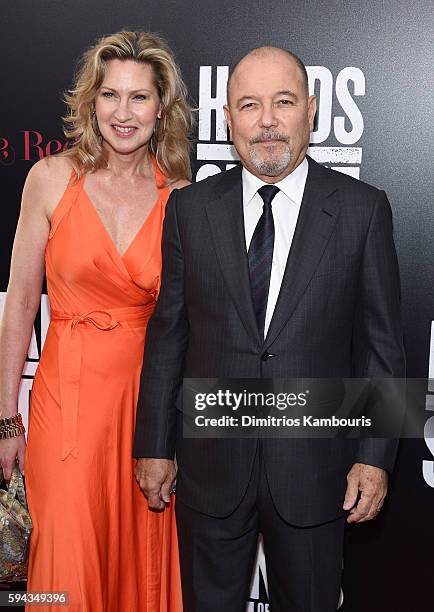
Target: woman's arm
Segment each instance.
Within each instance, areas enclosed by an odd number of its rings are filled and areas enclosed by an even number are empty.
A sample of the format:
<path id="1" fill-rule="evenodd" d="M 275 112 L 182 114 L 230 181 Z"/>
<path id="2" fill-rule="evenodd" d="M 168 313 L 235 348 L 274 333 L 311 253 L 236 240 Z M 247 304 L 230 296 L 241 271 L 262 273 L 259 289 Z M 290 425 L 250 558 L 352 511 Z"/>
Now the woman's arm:
<path id="1" fill-rule="evenodd" d="M 43 160 L 34 165 L 28 175 L 23 191 L 21 209 L 14 242 L 11 264 L 10 277 L 0 329 L 0 417 L 8 417 L 17 413 L 18 392 L 23 368 L 31 336 L 34 320 L 40 303 L 41 291 L 44 274 L 44 255 L 50 229 L 50 217 L 68 182 L 68 164 L 64 159 L 53 159 L 49 161 Z M 3 468 L 5 478 L 9 479 L 17 454 L 22 468 L 25 448 L 24 436 L 0 441 L 0 463 Z"/>

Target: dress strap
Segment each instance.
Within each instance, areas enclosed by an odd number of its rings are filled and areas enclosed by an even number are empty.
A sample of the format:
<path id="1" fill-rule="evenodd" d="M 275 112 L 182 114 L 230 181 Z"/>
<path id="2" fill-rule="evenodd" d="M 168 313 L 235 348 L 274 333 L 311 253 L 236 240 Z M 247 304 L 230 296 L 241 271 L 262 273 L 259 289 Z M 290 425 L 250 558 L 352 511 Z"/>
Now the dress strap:
<path id="1" fill-rule="evenodd" d="M 159 166 L 155 155 L 152 156 L 152 160 L 156 181 L 157 188 L 159 191 L 169 190 L 168 182 L 167 178 L 164 174 Z"/>
<path id="2" fill-rule="evenodd" d="M 67 186 L 60 200 L 56 206 L 51 216 L 51 229 L 49 235 L 49 240 L 53 237 L 60 223 L 65 216 L 76 202 L 81 189 L 82 188 L 83 176 L 77 179 L 76 170 L 72 170 Z"/>

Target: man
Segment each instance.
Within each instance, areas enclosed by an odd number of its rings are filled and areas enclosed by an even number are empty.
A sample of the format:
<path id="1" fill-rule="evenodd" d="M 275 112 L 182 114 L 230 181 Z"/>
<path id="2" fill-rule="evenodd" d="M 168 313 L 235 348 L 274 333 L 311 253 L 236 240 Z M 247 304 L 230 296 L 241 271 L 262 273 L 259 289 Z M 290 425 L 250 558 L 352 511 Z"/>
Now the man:
<path id="1" fill-rule="evenodd" d="M 281 49 L 266 47 L 253 50 L 236 65 L 229 78 L 226 117 L 242 165 L 172 194 L 166 213 L 163 246 L 163 276 L 159 301 L 148 328 L 138 410 L 134 454 L 139 459 L 135 475 L 152 508 L 163 508 L 175 477 L 174 454 L 179 466 L 176 501 L 185 612 L 244 611 L 259 530 L 263 533 L 271 608 L 273 612 L 332 612 L 337 606 L 342 560 L 342 537 L 346 511 L 349 522 L 362 522 L 374 518 L 382 506 L 387 487 L 387 471 L 392 469 L 397 445 L 383 440 L 322 440 L 184 439 L 177 397 L 183 377 L 259 378 L 404 376 L 404 360 L 399 308 L 399 282 L 389 205 L 385 193 L 342 174 L 324 168 L 305 156 L 316 110 L 315 97 L 308 94 L 306 69 L 297 57 Z"/>

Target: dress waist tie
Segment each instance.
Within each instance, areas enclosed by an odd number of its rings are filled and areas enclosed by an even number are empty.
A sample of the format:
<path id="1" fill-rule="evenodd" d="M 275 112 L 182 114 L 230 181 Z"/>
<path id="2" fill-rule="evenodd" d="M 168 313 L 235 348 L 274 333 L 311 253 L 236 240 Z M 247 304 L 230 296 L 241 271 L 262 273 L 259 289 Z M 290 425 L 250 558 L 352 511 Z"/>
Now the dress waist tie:
<path id="1" fill-rule="evenodd" d="M 76 459 L 78 455 L 77 429 L 80 377 L 82 358 L 83 337 L 80 328 L 91 325 L 100 330 L 106 332 L 111 331 L 125 323 L 135 326 L 145 326 L 154 308 L 154 304 L 122 308 L 90 311 L 84 314 L 72 314 L 51 310 L 51 322 L 64 321 L 69 321 L 60 336 L 58 350 L 61 417 L 62 424 L 61 429 L 61 461 L 71 455 Z"/>

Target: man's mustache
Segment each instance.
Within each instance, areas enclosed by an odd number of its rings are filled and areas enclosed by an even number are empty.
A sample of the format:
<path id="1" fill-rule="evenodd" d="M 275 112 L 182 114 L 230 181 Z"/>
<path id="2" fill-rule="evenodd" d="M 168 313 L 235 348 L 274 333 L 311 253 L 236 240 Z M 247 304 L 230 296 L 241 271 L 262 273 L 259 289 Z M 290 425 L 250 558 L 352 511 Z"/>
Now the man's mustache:
<path id="1" fill-rule="evenodd" d="M 254 144 L 263 142 L 268 140 L 279 141 L 289 143 L 289 136 L 288 136 L 277 131 L 265 131 L 258 135 L 249 139 L 249 144 Z"/>

